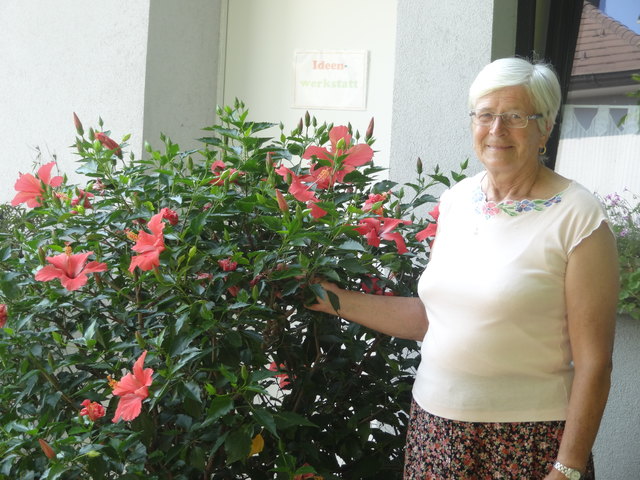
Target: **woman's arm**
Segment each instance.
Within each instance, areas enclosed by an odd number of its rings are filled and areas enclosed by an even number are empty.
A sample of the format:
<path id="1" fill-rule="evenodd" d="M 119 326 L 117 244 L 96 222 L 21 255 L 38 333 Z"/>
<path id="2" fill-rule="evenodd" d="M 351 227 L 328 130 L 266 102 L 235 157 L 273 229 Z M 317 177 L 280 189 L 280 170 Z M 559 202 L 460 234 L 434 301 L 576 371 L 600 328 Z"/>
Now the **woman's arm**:
<path id="1" fill-rule="evenodd" d="M 335 315 L 388 335 L 400 338 L 422 341 L 428 326 L 428 322 L 424 305 L 418 297 L 402 297 L 374 295 L 341 289 L 334 284 L 327 282 L 321 282 L 321 286 L 328 292 L 335 294 L 339 300 L 340 307 L 338 311 L 334 309 L 327 295 L 316 298 L 318 303 L 308 306 L 309 309 Z"/>
<path id="2" fill-rule="evenodd" d="M 609 393 L 615 323 L 619 284 L 618 257 L 614 238 L 607 225 L 603 224 L 578 245 L 570 256 L 567 267 L 565 291 L 567 306 L 569 336 L 575 371 L 565 428 L 557 459 L 560 463 L 584 472 L 600 423 Z M 547 479 L 566 479 L 563 475 L 553 469 Z"/>

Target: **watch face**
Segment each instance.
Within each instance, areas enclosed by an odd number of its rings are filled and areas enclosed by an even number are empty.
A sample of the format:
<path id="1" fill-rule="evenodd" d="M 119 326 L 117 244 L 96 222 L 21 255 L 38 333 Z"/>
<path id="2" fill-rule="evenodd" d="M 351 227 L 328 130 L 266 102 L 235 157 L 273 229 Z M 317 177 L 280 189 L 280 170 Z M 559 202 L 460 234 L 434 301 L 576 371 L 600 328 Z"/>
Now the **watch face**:
<path id="1" fill-rule="evenodd" d="M 574 470 L 569 473 L 569 476 L 570 480 L 580 480 L 581 475 L 580 472 Z"/>

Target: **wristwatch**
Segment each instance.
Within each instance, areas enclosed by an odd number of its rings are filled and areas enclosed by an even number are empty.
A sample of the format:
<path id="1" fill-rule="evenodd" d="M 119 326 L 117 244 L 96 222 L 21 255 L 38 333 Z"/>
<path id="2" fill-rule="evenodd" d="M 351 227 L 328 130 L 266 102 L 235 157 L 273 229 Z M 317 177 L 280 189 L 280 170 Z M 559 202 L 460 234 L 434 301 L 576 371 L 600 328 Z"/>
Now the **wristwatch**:
<path id="1" fill-rule="evenodd" d="M 580 480 L 582 476 L 581 472 L 576 469 L 568 467 L 557 461 L 556 461 L 553 467 L 564 475 L 570 480 Z"/>

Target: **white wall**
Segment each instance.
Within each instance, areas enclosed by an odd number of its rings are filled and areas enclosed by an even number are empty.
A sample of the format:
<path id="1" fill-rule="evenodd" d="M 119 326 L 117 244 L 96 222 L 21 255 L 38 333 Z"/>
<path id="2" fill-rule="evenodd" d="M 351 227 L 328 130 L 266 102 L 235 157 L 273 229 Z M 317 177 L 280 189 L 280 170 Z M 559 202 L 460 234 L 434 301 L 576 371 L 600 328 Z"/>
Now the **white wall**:
<path id="1" fill-rule="evenodd" d="M 61 172 L 71 174 L 76 167 L 75 158 L 68 146 L 76 141 L 72 114 L 76 112 L 86 126 L 97 126 L 98 116 L 102 117 L 117 141 L 126 133 L 133 133 L 130 144 L 139 152 L 142 144 L 143 107 L 149 0 L 130 1 L 122 0 L 103 1 L 70 0 L 55 2 L 43 0 L 3 0 L 0 4 L 0 66 L 0 130 L 2 134 L 2 158 L 0 162 L 0 201 L 10 201 L 15 194 L 14 184 L 19 172 L 29 172 L 38 156 L 36 146 L 42 150 L 44 163 L 56 154 Z"/>
<path id="2" fill-rule="evenodd" d="M 340 124 L 351 123 L 363 136 L 371 118 L 375 117 L 375 165 L 387 167 L 389 163 L 394 55 L 397 0 L 327 0 L 320 2 L 313 0 L 229 0 L 228 4 L 227 39 L 223 102 L 229 106 L 237 98 L 245 102 L 250 111 L 249 118 L 255 121 L 284 122 L 286 131 L 293 129 L 304 114 L 306 109 L 293 109 L 293 59 L 295 50 L 369 50 L 368 100 L 366 111 L 309 110 L 321 122 L 325 121 Z M 277 134 L 278 130 L 274 129 L 268 133 Z"/>

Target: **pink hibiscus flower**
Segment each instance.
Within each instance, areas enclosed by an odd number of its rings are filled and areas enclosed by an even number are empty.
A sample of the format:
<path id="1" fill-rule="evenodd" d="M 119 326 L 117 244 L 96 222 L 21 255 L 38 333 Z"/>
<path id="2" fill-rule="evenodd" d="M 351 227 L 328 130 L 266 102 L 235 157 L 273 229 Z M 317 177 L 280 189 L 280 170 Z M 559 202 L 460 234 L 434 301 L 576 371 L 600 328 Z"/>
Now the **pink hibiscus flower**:
<path id="1" fill-rule="evenodd" d="M 132 257 L 129 268 L 129 272 L 133 272 L 137 266 L 144 271 L 148 271 L 159 266 L 159 258 L 160 254 L 165 248 L 163 231 L 165 225 L 162 221 L 163 213 L 161 212 L 151 217 L 147 225 L 152 234 L 141 230 L 138 235 L 136 244 L 131 248 L 140 255 Z"/>
<path id="2" fill-rule="evenodd" d="M 89 273 L 102 272 L 107 270 L 107 264 L 94 261 L 87 263 L 87 257 L 93 254 L 91 251 L 77 254 L 71 254 L 71 247 L 67 246 L 64 253 L 50 257 L 45 258 L 51 264 L 44 267 L 37 272 L 35 276 L 35 280 L 40 281 L 50 281 L 54 279 L 59 279 L 63 287 L 69 291 L 73 291 L 79 289 L 87 283 L 87 276 Z"/>
<path id="3" fill-rule="evenodd" d="M 378 217 L 379 218 L 369 217 L 361 220 L 359 226 L 355 228 L 356 231 L 367 238 L 367 243 L 372 246 L 378 247 L 381 240 L 390 240 L 395 242 L 399 254 L 403 254 L 408 251 L 404 240 L 401 234 L 393 231 L 399 224 L 411 224 L 411 221 L 392 218 Z"/>
<path id="4" fill-rule="evenodd" d="M 5 304 L 0 304 L 0 328 L 4 328 L 5 325 L 8 317 L 7 309 L 7 305 Z"/>
<path id="5" fill-rule="evenodd" d="M 427 238 L 433 237 L 435 238 L 437 231 L 437 222 L 439 215 L 439 203 L 428 213 L 434 220 L 434 222 L 429 224 L 427 227 L 416 234 L 416 239 L 421 242 Z"/>
<path id="6" fill-rule="evenodd" d="M 88 398 L 81 403 L 84 408 L 79 412 L 80 416 L 88 416 L 91 421 L 95 421 L 105 415 L 105 409 L 100 403 L 96 402 L 91 402 Z"/>
<path id="7" fill-rule="evenodd" d="M 61 186 L 63 179 L 61 176 L 51 177 L 51 171 L 56 162 L 50 162 L 40 167 L 35 177 L 31 173 L 21 174 L 15 184 L 15 188 L 18 192 L 11 202 L 12 205 L 15 206 L 21 203 L 26 203 L 29 208 L 34 208 L 40 206 L 44 191 L 43 184 L 53 187 Z"/>
<path id="8" fill-rule="evenodd" d="M 149 368 L 143 369 L 143 365 L 147 352 L 145 349 L 142 353 L 133 366 L 132 372 L 125 375 L 120 381 L 116 382 L 115 386 L 113 390 L 113 395 L 121 397 L 120 398 L 112 423 L 116 423 L 121 419 L 128 421 L 135 419 L 140 414 L 143 400 L 148 397 L 148 388 L 152 382 L 153 369 Z"/>
<path id="9" fill-rule="evenodd" d="M 357 167 L 368 163 L 373 157 L 374 152 L 368 144 L 364 143 L 351 146 L 351 142 L 352 138 L 346 126 L 337 126 L 330 129 L 329 136 L 331 145 L 330 150 L 324 147 L 314 146 L 309 146 L 305 151 L 302 158 L 306 159 L 310 159 L 315 156 L 316 158 L 329 161 L 331 166 L 324 165 L 317 167 L 312 164 L 310 173 L 316 182 L 318 188 L 325 189 L 337 182 L 343 182 L 346 175 L 351 172 Z M 339 141 L 341 148 L 338 148 Z"/>

